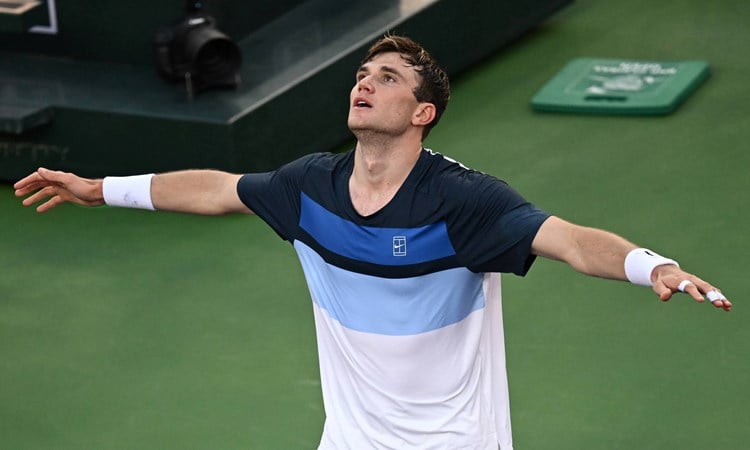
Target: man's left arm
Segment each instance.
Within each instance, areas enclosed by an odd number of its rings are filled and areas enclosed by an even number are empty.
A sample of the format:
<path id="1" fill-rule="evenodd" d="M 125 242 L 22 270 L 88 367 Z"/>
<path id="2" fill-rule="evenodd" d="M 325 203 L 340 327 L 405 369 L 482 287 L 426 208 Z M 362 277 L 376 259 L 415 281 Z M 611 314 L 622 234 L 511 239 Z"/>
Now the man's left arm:
<path id="1" fill-rule="evenodd" d="M 532 242 L 532 254 L 565 262 L 577 271 L 587 275 L 630 282 L 650 286 L 662 301 L 668 301 L 674 293 L 682 291 L 702 303 L 707 297 L 715 307 L 729 311 L 732 305 L 719 289 L 698 277 L 681 269 L 677 263 L 646 249 L 639 248 L 634 244 L 615 234 L 607 231 L 573 224 L 552 215 L 543 223 Z"/>

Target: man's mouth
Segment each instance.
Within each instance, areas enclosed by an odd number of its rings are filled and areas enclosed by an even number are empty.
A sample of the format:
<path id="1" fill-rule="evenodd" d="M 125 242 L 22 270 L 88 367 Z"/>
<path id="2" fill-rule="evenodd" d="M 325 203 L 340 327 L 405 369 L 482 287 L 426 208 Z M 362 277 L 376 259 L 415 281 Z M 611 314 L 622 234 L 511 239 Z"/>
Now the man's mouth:
<path id="1" fill-rule="evenodd" d="M 353 107 L 358 108 L 371 108 L 372 106 L 371 104 L 366 101 L 361 99 L 356 99 L 353 105 Z"/>

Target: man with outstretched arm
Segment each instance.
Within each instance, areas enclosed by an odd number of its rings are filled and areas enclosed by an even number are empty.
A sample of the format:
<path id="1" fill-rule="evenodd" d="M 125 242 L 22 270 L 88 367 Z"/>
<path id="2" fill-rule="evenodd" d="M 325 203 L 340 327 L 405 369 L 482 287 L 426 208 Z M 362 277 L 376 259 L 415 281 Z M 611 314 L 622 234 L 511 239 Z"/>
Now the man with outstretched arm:
<path id="1" fill-rule="evenodd" d="M 358 140 L 354 149 L 342 154 L 318 153 L 304 156 L 272 172 L 240 175 L 211 170 L 192 170 L 160 174 L 85 179 L 69 173 L 40 169 L 15 184 L 16 193 L 27 206 L 38 203 L 40 213 L 66 202 L 89 206 L 107 205 L 210 215 L 237 213 L 256 214 L 296 249 L 313 302 L 326 421 L 319 449 L 405 448 L 442 449 L 512 449 L 505 371 L 499 273 L 526 274 L 537 256 L 565 262 L 583 274 L 650 286 L 663 302 L 682 290 L 698 302 L 710 301 L 715 308 L 729 311 L 733 305 L 714 285 L 680 268 L 676 262 L 609 232 L 573 224 L 536 208 L 505 183 L 422 147 L 422 142 L 445 110 L 450 94 L 448 78 L 427 51 L 408 38 L 388 35 L 373 44 L 358 69 L 351 93 L 348 125 Z"/>

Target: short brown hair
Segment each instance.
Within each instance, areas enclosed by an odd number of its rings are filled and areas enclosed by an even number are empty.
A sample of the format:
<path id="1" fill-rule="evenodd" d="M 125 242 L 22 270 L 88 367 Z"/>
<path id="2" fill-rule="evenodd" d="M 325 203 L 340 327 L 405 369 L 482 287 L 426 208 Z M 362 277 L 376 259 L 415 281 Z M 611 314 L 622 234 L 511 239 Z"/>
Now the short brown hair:
<path id="1" fill-rule="evenodd" d="M 427 136 L 432 128 L 436 125 L 446 108 L 450 97 L 450 87 L 448 75 L 438 64 L 436 60 L 420 45 L 411 39 L 403 36 L 387 34 L 371 46 L 362 62 L 364 64 L 370 61 L 379 54 L 392 52 L 399 53 L 404 60 L 420 75 L 421 79 L 420 83 L 414 91 L 417 101 L 432 103 L 436 108 L 435 119 L 424 128 L 423 138 Z"/>

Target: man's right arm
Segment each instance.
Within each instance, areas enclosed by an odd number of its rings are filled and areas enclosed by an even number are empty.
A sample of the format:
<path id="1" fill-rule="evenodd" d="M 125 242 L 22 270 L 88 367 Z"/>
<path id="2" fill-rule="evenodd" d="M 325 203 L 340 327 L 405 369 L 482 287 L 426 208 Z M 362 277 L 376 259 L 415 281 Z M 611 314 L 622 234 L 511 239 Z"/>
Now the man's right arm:
<path id="1" fill-rule="evenodd" d="M 212 170 L 189 170 L 155 175 L 151 182 L 151 197 L 154 207 L 158 210 L 163 210 L 188 213 L 210 215 L 220 215 L 234 213 L 253 213 L 241 200 L 237 192 L 237 184 L 241 175 Z"/>
<path id="2" fill-rule="evenodd" d="M 233 213 L 253 213 L 240 199 L 237 193 L 237 183 L 241 175 L 212 170 L 186 170 L 155 175 L 151 177 L 145 193 L 155 209 L 187 213 L 209 215 L 219 215 Z M 105 204 L 104 187 L 104 180 L 82 178 L 70 173 L 40 169 L 14 184 L 16 197 L 28 196 L 22 202 L 26 206 L 41 202 L 37 208 L 37 212 L 45 212 L 60 204 L 68 202 L 85 206 L 97 206 Z M 115 185 L 127 196 L 130 183 L 143 183 L 143 177 L 112 177 L 107 179 L 110 185 Z M 114 195 L 120 195 L 116 190 Z"/>

